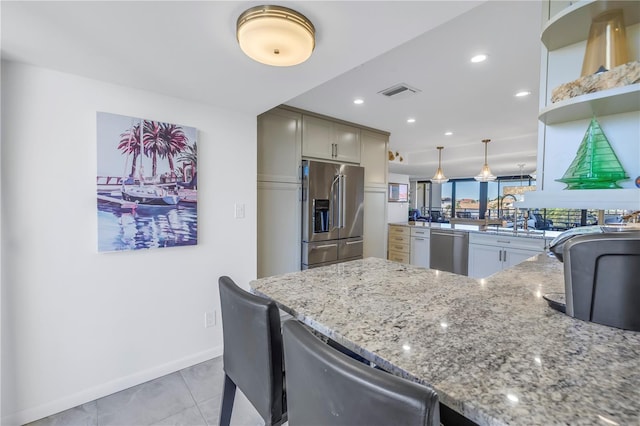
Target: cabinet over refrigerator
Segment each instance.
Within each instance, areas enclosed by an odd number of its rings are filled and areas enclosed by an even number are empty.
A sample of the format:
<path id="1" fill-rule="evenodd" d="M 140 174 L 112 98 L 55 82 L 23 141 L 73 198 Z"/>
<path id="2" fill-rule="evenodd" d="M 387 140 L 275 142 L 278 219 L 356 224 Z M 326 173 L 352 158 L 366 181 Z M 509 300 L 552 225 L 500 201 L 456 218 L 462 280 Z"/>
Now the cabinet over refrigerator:
<path id="1" fill-rule="evenodd" d="M 328 163 L 310 160 L 302 160 L 302 269 L 305 269 L 362 258 L 363 250 L 364 174 L 364 167 L 346 164 Z"/>

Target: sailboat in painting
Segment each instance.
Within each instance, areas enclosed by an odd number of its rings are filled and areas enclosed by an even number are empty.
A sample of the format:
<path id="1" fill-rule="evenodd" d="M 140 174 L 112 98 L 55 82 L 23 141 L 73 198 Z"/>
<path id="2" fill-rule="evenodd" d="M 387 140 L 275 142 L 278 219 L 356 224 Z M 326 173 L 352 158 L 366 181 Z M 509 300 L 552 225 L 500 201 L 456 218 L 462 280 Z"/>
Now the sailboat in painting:
<path id="1" fill-rule="evenodd" d="M 597 120 L 593 117 L 579 147 L 576 156 L 562 178 L 555 180 L 567 184 L 566 189 L 604 189 L 621 188 L 616 182 L 630 178 L 623 168 Z"/>
<path id="2" fill-rule="evenodd" d="M 176 205 L 179 201 L 179 196 L 175 194 L 169 194 L 167 190 L 161 187 L 154 185 L 148 185 L 142 184 L 138 186 L 133 185 L 129 186 L 123 184 L 123 187 L 121 191 L 122 197 L 125 201 L 135 202 L 139 204 L 158 205 Z"/>

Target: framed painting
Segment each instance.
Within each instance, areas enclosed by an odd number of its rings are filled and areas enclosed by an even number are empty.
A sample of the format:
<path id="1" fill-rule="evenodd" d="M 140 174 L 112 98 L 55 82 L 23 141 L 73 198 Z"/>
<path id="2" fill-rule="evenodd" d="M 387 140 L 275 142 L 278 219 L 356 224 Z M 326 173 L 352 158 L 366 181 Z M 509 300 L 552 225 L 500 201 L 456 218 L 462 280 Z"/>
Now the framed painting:
<path id="1" fill-rule="evenodd" d="M 102 112 L 97 112 L 97 173 L 96 182 L 98 225 L 98 251 L 103 252 L 197 245 L 197 130 L 192 127 Z"/>

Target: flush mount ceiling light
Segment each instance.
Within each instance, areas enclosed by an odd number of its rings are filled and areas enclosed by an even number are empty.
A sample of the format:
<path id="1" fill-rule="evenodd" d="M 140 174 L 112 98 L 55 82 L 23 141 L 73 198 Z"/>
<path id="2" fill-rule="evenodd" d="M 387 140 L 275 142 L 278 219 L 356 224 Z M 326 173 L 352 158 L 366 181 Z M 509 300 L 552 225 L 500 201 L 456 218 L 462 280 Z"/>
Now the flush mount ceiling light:
<path id="1" fill-rule="evenodd" d="M 486 60 L 487 59 L 487 55 L 485 54 L 480 54 L 471 58 L 471 62 L 476 63 L 482 62 Z"/>
<path id="2" fill-rule="evenodd" d="M 415 118 L 408 118 L 407 121 L 407 123 L 415 123 L 416 119 L 415 121 Z"/>
<path id="3" fill-rule="evenodd" d="M 449 136 L 453 135 L 453 132 L 449 131 L 448 131 L 444 133 L 445 136 Z"/>
<path id="4" fill-rule="evenodd" d="M 352 102 L 355 104 L 359 105 L 364 103 L 364 100 L 362 99 L 356 99 Z"/>
<path id="5" fill-rule="evenodd" d="M 515 94 L 516 97 L 524 97 L 529 95 L 532 93 L 529 91 L 520 91 Z"/>
<path id="6" fill-rule="evenodd" d="M 307 60 L 315 48 L 315 29 L 312 23 L 303 15 L 291 9 L 279 6 L 270 6 L 264 5 L 251 8 L 240 15 L 237 21 L 237 29 L 236 33 L 238 42 L 241 48 L 246 55 L 260 63 L 275 66 L 291 66 L 299 64 Z"/>
<path id="7" fill-rule="evenodd" d="M 442 149 L 445 147 L 439 146 L 437 147 L 438 151 L 439 159 L 438 163 L 438 167 L 434 176 L 431 178 L 431 182 L 439 184 L 445 183 L 449 181 L 449 178 L 446 177 L 443 172 L 441 166 L 441 155 Z"/>
<path id="8" fill-rule="evenodd" d="M 485 145 L 484 164 L 479 175 L 475 176 L 474 179 L 481 182 L 487 182 L 496 180 L 496 176 L 492 174 L 487 161 L 487 145 L 492 140 L 488 139 L 483 139 L 482 141 Z"/>

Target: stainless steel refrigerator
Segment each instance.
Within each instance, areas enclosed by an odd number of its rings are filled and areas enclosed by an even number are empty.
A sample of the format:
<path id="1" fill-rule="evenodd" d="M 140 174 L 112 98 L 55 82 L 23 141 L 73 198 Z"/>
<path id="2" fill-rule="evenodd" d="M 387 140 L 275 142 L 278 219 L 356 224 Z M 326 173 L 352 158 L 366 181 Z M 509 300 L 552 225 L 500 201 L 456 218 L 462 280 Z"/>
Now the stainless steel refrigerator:
<path id="1" fill-rule="evenodd" d="M 352 165 L 328 163 L 310 160 L 302 160 L 302 269 L 305 269 L 362 258 L 363 250 L 364 174 L 364 167 Z"/>

